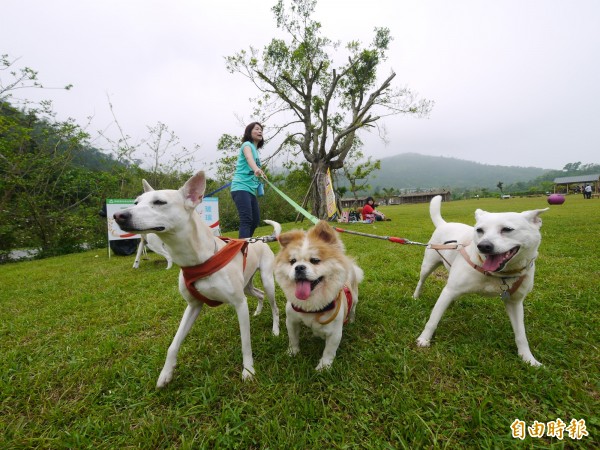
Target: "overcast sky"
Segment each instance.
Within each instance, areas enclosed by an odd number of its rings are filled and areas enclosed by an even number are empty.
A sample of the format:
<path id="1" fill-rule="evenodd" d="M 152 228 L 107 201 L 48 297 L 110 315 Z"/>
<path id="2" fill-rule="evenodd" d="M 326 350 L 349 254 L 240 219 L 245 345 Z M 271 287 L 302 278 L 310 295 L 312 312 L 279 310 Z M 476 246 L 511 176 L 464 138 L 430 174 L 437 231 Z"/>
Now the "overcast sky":
<path id="1" fill-rule="evenodd" d="M 428 120 L 396 115 L 385 120 L 389 141 L 387 145 L 372 136 L 363 136 L 365 154 L 378 158 L 408 152 L 456 158 L 488 164 L 526 166 L 560 169 L 569 162 L 600 163 L 600 0 L 318 0 L 316 17 L 323 24 L 323 34 L 334 40 L 371 42 L 374 27 L 389 27 L 394 38 L 381 79 L 392 69 L 396 72 L 395 86 L 407 86 L 436 104 Z M 19 59 L 17 67 L 28 66 L 37 70 L 41 81 L 48 86 L 75 85 L 71 91 L 45 91 L 43 97 L 51 99 L 60 118 L 73 117 L 83 126 L 92 115 L 91 133 L 105 129 L 114 132 L 108 98 L 122 127 L 135 141 L 147 136 L 146 127 L 162 122 L 176 133 L 185 147 L 201 146 L 197 167 L 215 159 L 216 142 L 223 133 L 242 134 L 239 120 L 252 121 L 249 99 L 258 93 L 242 75 L 228 73 L 223 59 L 251 46 L 262 49 L 278 33 L 271 9 L 276 0 L 220 0 L 3 0 L 1 8 L 0 53 Z M 267 144 L 262 155 L 269 156 L 271 150 Z M 36 93 L 18 93 L 35 99 Z"/>

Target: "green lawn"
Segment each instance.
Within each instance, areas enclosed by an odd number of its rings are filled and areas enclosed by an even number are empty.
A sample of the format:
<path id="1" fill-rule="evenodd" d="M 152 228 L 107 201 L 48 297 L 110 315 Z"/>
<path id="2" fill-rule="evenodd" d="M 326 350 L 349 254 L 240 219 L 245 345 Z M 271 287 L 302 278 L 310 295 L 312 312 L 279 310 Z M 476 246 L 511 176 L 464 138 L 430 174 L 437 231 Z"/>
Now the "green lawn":
<path id="1" fill-rule="evenodd" d="M 164 391 L 154 387 L 185 306 L 177 290 L 178 269 L 164 270 L 166 262 L 154 253 L 137 271 L 131 268 L 134 257 L 109 256 L 105 250 L 0 266 L 0 448 L 144 448 L 305 448 L 580 448 L 598 447 L 600 426 L 599 369 L 600 200 L 569 196 L 566 202 L 545 212 L 535 286 L 525 303 L 525 321 L 532 353 L 544 366 L 533 369 L 518 358 L 513 333 L 501 301 L 474 295 L 461 298 L 445 313 L 430 349 L 414 345 L 442 288 L 446 273 L 441 269 L 429 279 L 419 300 L 412 299 L 424 248 L 342 234 L 347 250 L 365 271 L 355 323 L 347 326 L 332 369 L 323 373 L 314 372 L 325 343 L 304 331 L 299 356 L 289 358 L 284 316 L 281 336 L 272 337 L 268 303 L 260 317 L 251 317 L 253 351 L 257 376 L 253 382 L 242 383 L 240 337 L 233 307 L 205 308 L 183 345 L 173 381 Z M 426 204 L 382 207 L 392 222 L 344 225 L 350 229 L 425 243 L 433 230 Z M 472 223 L 475 208 L 518 211 L 546 207 L 545 197 L 473 200 L 444 203 L 441 211 L 446 220 Z M 530 426 L 537 422 L 584 420 L 589 436 L 577 440 L 565 435 L 563 440 L 546 436 L 514 439 L 510 427 L 517 418 Z M 262 227 L 256 235 L 270 234 L 270 227 Z M 284 296 L 278 288 L 278 302 L 283 310 Z M 309 225 L 284 224 L 284 229 Z"/>

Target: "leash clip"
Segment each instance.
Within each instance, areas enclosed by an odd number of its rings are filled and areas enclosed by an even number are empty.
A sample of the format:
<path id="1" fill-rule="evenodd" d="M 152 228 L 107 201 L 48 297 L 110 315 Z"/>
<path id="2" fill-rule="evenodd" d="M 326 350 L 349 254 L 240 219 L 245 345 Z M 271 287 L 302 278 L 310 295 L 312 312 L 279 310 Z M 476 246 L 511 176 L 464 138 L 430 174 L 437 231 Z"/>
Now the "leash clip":
<path id="1" fill-rule="evenodd" d="M 502 283 L 500 287 L 501 291 L 500 298 L 504 301 L 509 300 L 511 296 L 509 289 L 510 288 L 507 282 L 506 283 L 506 278 L 502 278 Z"/>
<path id="2" fill-rule="evenodd" d="M 259 241 L 265 243 L 274 242 L 278 240 L 276 236 L 272 235 L 269 236 L 245 238 L 246 242 L 251 243 L 255 243 Z"/>

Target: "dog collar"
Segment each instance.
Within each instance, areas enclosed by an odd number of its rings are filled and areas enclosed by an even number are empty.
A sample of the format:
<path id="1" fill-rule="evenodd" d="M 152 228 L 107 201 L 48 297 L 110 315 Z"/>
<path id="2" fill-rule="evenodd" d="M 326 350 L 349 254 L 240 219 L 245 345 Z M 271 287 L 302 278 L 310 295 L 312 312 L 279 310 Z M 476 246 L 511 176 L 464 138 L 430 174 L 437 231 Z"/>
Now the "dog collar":
<path id="1" fill-rule="evenodd" d="M 442 244 L 428 244 L 427 248 L 429 249 L 436 250 L 442 259 L 450 266 L 451 265 L 438 250 L 458 250 L 468 264 L 473 268 L 483 274 L 489 276 L 494 276 L 515 275 L 520 274 L 529 269 L 532 265 L 535 259 L 530 260 L 524 267 L 518 270 L 507 272 L 491 272 L 484 269 L 476 263 L 473 263 L 465 249 L 471 243 L 460 244 L 455 241 L 448 241 Z M 483 262 L 481 259 L 480 257 L 480 261 Z"/>
<path id="2" fill-rule="evenodd" d="M 535 257 L 527 263 L 525 267 L 517 271 L 495 273 L 484 270 L 482 267 L 472 262 L 472 261 L 464 248 L 471 243 L 463 244 L 459 244 L 454 241 L 449 241 L 442 244 L 429 244 L 428 248 L 435 250 L 450 267 L 451 265 L 438 250 L 458 250 L 468 264 L 477 271 L 487 276 L 501 277 L 502 281 L 500 298 L 507 301 L 513 293 L 516 292 L 521 285 L 528 271 L 532 266 L 535 260 Z M 517 279 L 510 288 L 506 280 L 512 278 L 517 278 Z M 520 277 L 510 276 L 505 275 L 511 275 L 522 274 Z"/>
<path id="3" fill-rule="evenodd" d="M 524 274 L 516 280 L 509 289 L 508 284 L 506 281 L 507 278 L 502 278 L 501 292 L 500 296 L 502 300 L 508 300 L 512 294 L 518 290 L 522 283 L 525 278 L 526 274 Z"/>
<path id="4" fill-rule="evenodd" d="M 515 293 L 519 289 L 527 274 L 527 270 L 533 265 L 534 259 L 533 259 L 523 268 L 517 271 L 495 273 L 497 272 L 490 272 L 483 269 L 483 268 L 472 262 L 464 247 L 461 247 L 459 251 L 469 265 L 486 276 L 497 276 L 501 277 L 502 283 L 500 287 L 501 291 L 500 298 L 505 301 L 510 299 L 511 295 Z M 509 286 L 506 280 L 515 277 L 511 276 L 502 276 L 507 275 L 523 273 L 509 288 Z"/>
<path id="5" fill-rule="evenodd" d="M 292 303 L 291 304 L 292 308 L 297 312 L 304 313 L 321 313 L 329 311 L 335 308 L 336 306 L 336 302 L 335 300 L 330 303 L 321 309 L 316 311 L 307 311 Z M 335 298 L 337 299 L 339 296 Z"/>
<path id="6" fill-rule="evenodd" d="M 534 261 L 534 258 L 530 261 L 522 268 L 518 270 L 507 272 L 491 272 L 484 269 L 480 266 L 472 262 L 472 261 L 466 251 L 464 246 L 458 246 L 460 253 L 468 264 L 476 270 L 485 275 L 490 276 L 497 276 L 505 278 L 512 278 L 510 277 L 504 277 L 507 275 L 517 275 L 527 271 L 532 265 Z"/>
<path id="7" fill-rule="evenodd" d="M 333 301 L 320 310 L 316 311 L 306 311 L 295 305 L 291 303 L 292 308 L 297 312 L 302 313 L 316 313 L 320 315 L 317 318 L 317 320 L 320 324 L 324 325 L 329 323 L 333 321 L 337 316 L 339 312 L 342 301 L 342 294 L 345 294 L 346 299 L 348 308 L 347 307 L 346 315 L 344 319 L 344 325 L 348 320 L 348 316 L 351 309 L 353 302 L 353 298 L 350 289 L 345 285 Z M 320 320 L 322 315 L 335 308 L 335 311 L 329 318 L 324 321 Z"/>

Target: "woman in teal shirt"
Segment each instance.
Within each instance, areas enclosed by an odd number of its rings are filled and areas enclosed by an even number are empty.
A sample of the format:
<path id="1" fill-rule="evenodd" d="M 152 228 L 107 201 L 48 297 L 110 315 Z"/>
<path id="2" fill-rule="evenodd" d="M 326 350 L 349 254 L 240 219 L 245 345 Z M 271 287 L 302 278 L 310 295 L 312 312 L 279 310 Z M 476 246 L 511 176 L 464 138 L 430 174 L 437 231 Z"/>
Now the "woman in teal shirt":
<path id="1" fill-rule="evenodd" d="M 240 222 L 239 231 L 239 238 L 247 238 L 252 236 L 260 221 L 260 214 L 257 196 L 257 189 L 262 188 L 259 178 L 266 176 L 260 167 L 260 160 L 258 150 L 263 147 L 264 141 L 262 133 L 263 129 L 262 125 L 257 122 L 253 122 L 246 127 L 242 141 L 237 161 L 236 167 L 231 186 L 231 196 L 237 208 Z"/>

